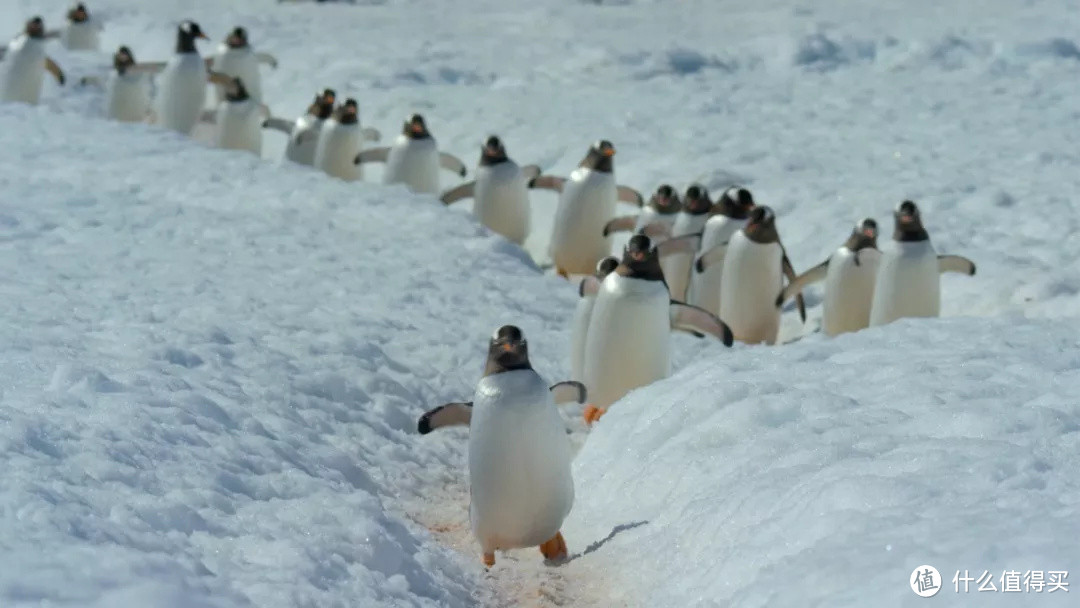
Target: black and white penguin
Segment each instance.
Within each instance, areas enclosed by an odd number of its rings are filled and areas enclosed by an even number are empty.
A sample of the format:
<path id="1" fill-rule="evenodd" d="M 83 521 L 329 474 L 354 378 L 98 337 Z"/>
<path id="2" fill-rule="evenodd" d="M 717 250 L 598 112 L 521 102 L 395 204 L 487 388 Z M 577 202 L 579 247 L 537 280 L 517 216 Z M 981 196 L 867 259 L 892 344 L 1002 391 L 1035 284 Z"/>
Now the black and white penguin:
<path id="1" fill-rule="evenodd" d="M 746 188 L 733 187 L 725 190 L 713 207 L 702 231 L 702 238 L 699 251 L 694 263 L 694 271 L 691 276 L 689 301 L 719 316 L 721 312 L 720 307 L 720 291 L 724 257 L 728 243 L 733 235 L 745 226 L 755 205 L 752 195 Z"/>
<path id="2" fill-rule="evenodd" d="M 603 232 L 604 236 L 619 232 L 629 231 L 635 233 L 645 234 L 655 241 L 670 238 L 675 220 L 682 208 L 682 203 L 678 194 L 673 187 L 668 184 L 663 184 L 658 187 L 638 214 L 617 217 L 609 221 L 605 226 Z"/>
<path id="3" fill-rule="evenodd" d="M 276 70 L 278 61 L 269 53 L 254 51 L 249 42 L 246 28 L 236 26 L 219 45 L 215 54 L 207 59 L 208 67 L 231 78 L 240 78 L 244 83 L 249 95 L 258 102 L 263 102 L 261 78 L 259 63 L 265 63 Z M 216 88 L 217 103 L 224 101 L 227 95 L 227 84 L 218 84 Z"/>
<path id="4" fill-rule="evenodd" d="M 24 31 L 10 42 L 5 49 L 0 49 L 0 102 L 19 102 L 35 105 L 39 102 L 46 71 L 50 72 L 61 86 L 65 83 L 65 77 L 59 66 L 46 54 L 45 47 L 47 40 L 44 23 L 41 17 L 35 16 L 25 24 Z"/>
<path id="5" fill-rule="evenodd" d="M 404 123 L 402 131 L 391 146 L 369 149 L 358 154 L 355 158 L 356 165 L 366 162 L 386 162 L 382 183 L 389 184 L 404 183 L 411 191 L 419 193 L 440 194 L 439 168 L 453 171 L 463 178 L 467 173 L 464 163 L 453 155 L 439 151 L 436 139 L 431 134 L 422 115 L 413 113 Z"/>

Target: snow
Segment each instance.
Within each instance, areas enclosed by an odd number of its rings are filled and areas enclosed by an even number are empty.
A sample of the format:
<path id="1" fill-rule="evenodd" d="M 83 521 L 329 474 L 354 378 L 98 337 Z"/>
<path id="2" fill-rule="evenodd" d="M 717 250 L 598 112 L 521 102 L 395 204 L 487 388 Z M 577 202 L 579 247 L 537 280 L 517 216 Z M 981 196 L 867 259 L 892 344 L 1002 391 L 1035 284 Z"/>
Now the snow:
<path id="1" fill-rule="evenodd" d="M 1075 103 L 1080 15 L 1067 0 L 912 2 L 684 1 L 464 0 L 447 13 L 419 0 L 314 4 L 262 0 L 102 1 L 87 5 L 105 24 L 100 54 L 48 49 L 69 76 L 66 88 L 46 78 L 41 106 L 0 105 L 0 293 L 10 312 L 0 327 L 0 452 L 6 475 L 0 495 L 0 606 L 471 606 L 476 605 L 905 606 L 923 602 L 906 585 L 912 568 L 927 562 L 943 572 L 948 605 L 1068 605 L 1071 592 L 1035 598 L 951 590 L 954 570 L 1076 570 L 1078 393 L 1079 226 L 1073 201 L 1080 196 Z M 843 242 L 856 219 L 874 216 L 887 239 L 893 206 L 906 197 L 917 201 L 936 250 L 975 260 L 978 275 L 942 277 L 942 320 L 910 320 L 830 340 L 816 334 L 779 347 L 720 346 L 681 335 L 673 338 L 674 377 L 633 392 L 586 432 L 574 407 L 564 410 L 576 446 L 577 501 L 564 530 L 573 558 L 559 568 L 541 565 L 538 551 L 512 552 L 485 574 L 468 531 L 464 428 L 417 437 L 414 420 L 425 409 L 472 394 L 491 330 L 507 322 L 524 328 L 536 368 L 551 382 L 566 379 L 576 287 L 540 271 L 557 195 L 533 193 L 534 233 L 522 251 L 474 223 L 467 201 L 445 210 L 435 199 L 378 184 L 381 167 L 364 168 L 368 182 L 348 184 L 281 161 L 285 136 L 267 131 L 262 159 L 220 150 L 157 129 L 102 121 L 102 91 L 76 84 L 82 76 L 107 73 L 111 52 L 126 43 L 141 61 L 164 60 L 173 48 L 175 23 L 193 17 L 210 36 L 204 55 L 236 24 L 281 64 L 262 73 L 266 100 L 276 115 L 294 119 L 324 86 L 359 100 L 362 122 L 392 139 L 407 114 L 422 112 L 441 147 L 474 166 L 482 139 L 498 133 L 514 160 L 565 176 L 597 138 L 614 142 L 617 180 L 648 194 L 659 184 L 745 185 L 777 212 L 780 235 L 797 271 L 816 265 Z M 0 29 L 14 34 L 34 14 L 59 27 L 67 0 L 0 0 Z M 807 290 L 808 326 L 786 311 L 782 340 L 812 331 L 820 315 L 820 285 Z"/>

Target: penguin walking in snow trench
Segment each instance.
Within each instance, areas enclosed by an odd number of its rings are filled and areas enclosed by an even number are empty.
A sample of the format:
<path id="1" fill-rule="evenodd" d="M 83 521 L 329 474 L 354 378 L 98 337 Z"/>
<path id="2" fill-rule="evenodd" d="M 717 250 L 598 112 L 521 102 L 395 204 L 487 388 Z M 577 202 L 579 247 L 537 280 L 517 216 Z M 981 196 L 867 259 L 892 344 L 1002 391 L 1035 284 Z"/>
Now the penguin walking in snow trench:
<path id="1" fill-rule="evenodd" d="M 255 51 L 250 45 L 246 28 L 236 26 L 218 47 L 216 53 L 207 59 L 207 67 L 225 75 L 242 79 L 250 96 L 258 102 L 263 102 L 261 76 L 259 64 L 266 64 L 275 70 L 278 65 L 276 58 L 268 53 Z M 225 101 L 228 94 L 226 83 L 215 86 L 217 102 Z"/>
<path id="2" fill-rule="evenodd" d="M 482 146 L 479 163 L 474 180 L 458 186 L 441 195 L 441 200 L 446 206 L 469 197 L 474 198 L 474 215 L 483 225 L 518 245 L 522 245 L 529 235 L 531 212 L 527 185 L 542 172 L 536 164 L 520 167 L 508 156 L 503 142 L 497 136 L 491 135 Z"/>
<path id="3" fill-rule="evenodd" d="M 39 102 L 46 70 L 52 74 L 60 85 L 64 85 L 65 77 L 59 66 L 46 54 L 45 47 L 47 41 L 44 23 L 40 16 L 35 16 L 25 24 L 24 31 L 13 39 L 6 48 L 0 49 L 0 101 L 9 102 L 19 102 L 35 105 Z"/>
<path id="4" fill-rule="evenodd" d="M 884 325 L 905 317 L 938 317 L 940 313 L 940 273 L 953 272 L 973 276 L 976 270 L 975 263 L 962 256 L 937 254 L 921 221 L 920 211 L 914 202 L 905 199 L 894 211 L 895 229 L 891 243 L 883 250 L 876 278 L 869 322 L 870 326 Z"/>
<path id="5" fill-rule="evenodd" d="M 405 184 L 412 192 L 437 195 L 441 191 L 439 176 L 440 168 L 452 171 L 462 177 L 466 176 L 467 171 L 463 162 L 455 156 L 438 150 L 437 141 L 431 134 L 422 115 L 413 113 L 404 123 L 402 131 L 391 146 L 370 149 L 357 154 L 354 160 L 356 165 L 368 162 L 386 162 L 383 177 L 383 184 Z"/>
<path id="6" fill-rule="evenodd" d="M 606 237 L 613 233 L 629 231 L 635 233 L 645 234 L 657 242 L 670 237 L 677 216 L 682 209 L 682 203 L 679 196 L 672 186 L 662 183 L 650 197 L 645 206 L 636 214 L 616 217 L 605 224 L 602 235 Z"/>
<path id="7" fill-rule="evenodd" d="M 316 94 L 306 113 L 293 121 L 272 116 L 263 123 L 263 127 L 282 132 L 289 136 L 284 155 L 286 159 L 298 164 L 310 166 L 314 165 L 314 159 L 323 125 L 333 115 L 336 97 L 336 91 L 328 88 Z M 377 130 L 361 127 L 361 139 L 378 141 L 379 137 Z"/>
<path id="8" fill-rule="evenodd" d="M 100 23 L 91 17 L 84 3 L 78 2 L 69 9 L 66 16 L 67 22 L 63 29 L 48 31 L 47 37 L 60 39 L 62 45 L 69 50 L 76 51 L 99 51 L 99 33 L 103 29 Z"/>
<path id="9" fill-rule="evenodd" d="M 362 167 L 354 162 L 354 158 L 362 148 L 364 140 L 368 138 L 368 131 L 360 126 L 358 101 L 348 97 L 345 102 L 333 112 L 329 119 L 324 121 L 317 139 L 313 161 L 313 166 L 329 175 L 348 181 L 356 181 L 362 179 Z"/>
<path id="10" fill-rule="evenodd" d="M 531 188 L 554 190 L 559 192 L 559 201 L 554 220 L 549 248 L 549 254 L 559 275 L 567 279 L 570 274 L 591 275 L 598 262 L 611 253 L 610 237 L 603 231 L 614 215 L 617 201 L 628 202 L 640 207 L 644 204 L 642 195 L 631 188 L 617 184 L 614 173 L 615 148 L 610 141 L 600 140 L 591 146 L 583 159 L 567 179 L 543 174 L 532 182 Z"/>
<path id="11" fill-rule="evenodd" d="M 105 84 L 105 113 L 108 118 L 122 122 L 143 122 L 149 119 L 152 104 L 150 81 L 147 71 L 138 68 L 132 51 L 126 46 L 121 46 L 113 57 L 113 71 L 109 76 Z M 101 79 L 92 75 L 80 79 L 80 84 L 84 86 L 89 85 L 101 86 Z"/>
<path id="12" fill-rule="evenodd" d="M 689 293 L 690 302 L 719 316 L 723 313 L 720 308 L 720 292 L 723 263 L 727 245 L 732 236 L 744 227 L 755 204 L 751 193 L 743 188 L 733 187 L 726 190 L 712 207 L 702 232 L 702 238 L 698 256 L 695 258 Z M 701 261 L 701 257 L 707 254 L 712 262 L 707 265 Z"/>
<path id="13" fill-rule="evenodd" d="M 418 433 L 425 434 L 444 426 L 469 425 L 469 447 L 470 521 L 473 533 L 481 546 L 483 563 L 490 568 L 495 562 L 495 551 L 538 546 L 543 556 L 550 561 L 567 558 L 567 545 L 559 531 L 573 504 L 574 490 L 571 468 L 572 453 L 564 422 L 556 408 L 556 401 L 584 402 L 585 387 L 579 382 L 565 382 L 549 386 L 530 364 L 525 336 L 517 326 L 505 325 L 496 330 L 490 340 L 485 370 L 471 402 L 449 403 L 425 413 L 418 422 Z"/>
<path id="14" fill-rule="evenodd" d="M 261 154 L 262 144 L 262 124 L 270 114 L 269 108 L 250 96 L 241 78 L 233 78 L 226 91 L 226 96 L 217 109 L 204 111 L 201 120 L 206 123 L 215 125 L 214 145 L 222 149 L 245 150 L 257 155 Z"/>

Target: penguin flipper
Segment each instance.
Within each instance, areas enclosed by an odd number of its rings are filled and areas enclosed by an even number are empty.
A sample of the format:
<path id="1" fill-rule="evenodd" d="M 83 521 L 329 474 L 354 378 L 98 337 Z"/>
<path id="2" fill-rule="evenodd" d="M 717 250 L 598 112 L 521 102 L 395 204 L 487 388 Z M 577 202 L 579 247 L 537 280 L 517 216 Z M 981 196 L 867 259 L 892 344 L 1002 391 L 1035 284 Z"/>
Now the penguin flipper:
<path id="1" fill-rule="evenodd" d="M 654 221 L 646 225 L 639 230 L 639 232 L 648 236 L 655 241 L 666 240 L 671 238 L 671 225 L 662 221 Z"/>
<path id="2" fill-rule="evenodd" d="M 556 405 L 568 403 L 573 403 L 584 404 L 587 399 L 587 389 L 583 383 L 576 381 L 563 381 L 550 386 L 549 389 Z"/>
<path id="3" fill-rule="evenodd" d="M 445 192 L 439 199 L 446 205 L 449 205 L 457 201 L 474 196 L 475 181 L 471 181 L 453 188 Z"/>
<path id="4" fill-rule="evenodd" d="M 702 233 L 695 233 L 667 239 L 656 245 L 658 254 L 661 259 L 674 254 L 694 254 L 697 250 L 701 240 Z"/>
<path id="5" fill-rule="evenodd" d="M 81 86 L 88 86 L 92 85 L 101 88 L 103 85 L 101 78 L 96 76 L 85 76 L 80 79 L 79 84 Z"/>
<path id="6" fill-rule="evenodd" d="M 44 38 L 49 39 L 56 38 L 60 38 L 62 34 L 62 30 L 54 29 L 52 30 L 47 30 L 44 34 Z"/>
<path id="7" fill-rule="evenodd" d="M 471 421 L 472 402 L 452 402 L 437 407 L 425 413 L 419 418 L 417 428 L 419 434 L 427 434 L 439 428 L 451 426 L 469 426 Z"/>
<path id="8" fill-rule="evenodd" d="M 724 242 L 715 246 L 704 252 L 695 260 L 694 266 L 696 273 L 703 273 L 709 267 L 724 259 L 728 243 Z"/>
<path id="9" fill-rule="evenodd" d="M 537 165 L 528 165 L 521 168 L 522 174 L 527 184 L 531 182 L 539 176 L 542 172 L 541 168 Z"/>
<path id="10" fill-rule="evenodd" d="M 365 162 L 386 162 L 389 156 L 390 148 L 388 147 L 381 147 L 379 148 L 373 148 L 361 151 L 354 159 L 354 164 L 358 165 Z"/>
<path id="11" fill-rule="evenodd" d="M 617 188 L 617 200 L 635 205 L 641 208 L 644 204 L 644 199 L 638 191 L 628 186 L 619 185 Z"/>
<path id="12" fill-rule="evenodd" d="M 731 329 L 718 317 L 705 309 L 675 300 L 671 300 L 669 309 L 670 321 L 673 329 L 695 333 L 712 335 L 722 341 L 725 346 L 731 347 L 734 341 Z"/>
<path id="13" fill-rule="evenodd" d="M 294 128 L 295 123 L 278 117 L 269 117 L 262 124 L 263 128 L 271 129 L 280 131 L 288 135 L 291 135 Z"/>
<path id="14" fill-rule="evenodd" d="M 219 72 L 213 71 L 208 72 L 208 81 L 220 85 L 228 85 L 232 82 L 233 78 L 226 74 Z"/>
<path id="15" fill-rule="evenodd" d="M 782 271 L 788 279 L 789 284 L 793 282 L 797 279 L 797 275 L 781 244 L 782 254 Z M 802 294 L 798 293 L 795 297 L 797 306 L 801 321 L 805 324 L 806 318 L 806 311 L 804 298 Z"/>
<path id="16" fill-rule="evenodd" d="M 366 141 L 370 141 L 377 142 L 381 140 L 381 133 L 376 129 L 369 127 L 365 127 L 361 129 L 362 138 Z"/>
<path id="17" fill-rule="evenodd" d="M 600 280 L 594 276 L 588 276 L 583 278 L 579 286 L 579 296 L 584 297 L 587 295 L 596 295 L 599 291 L 601 284 Z"/>
<path id="18" fill-rule="evenodd" d="M 779 307 L 788 299 L 794 295 L 801 293 L 802 289 L 825 278 L 831 257 L 830 258 L 800 275 L 786 286 L 777 297 L 776 306 Z"/>
<path id="19" fill-rule="evenodd" d="M 976 272 L 976 266 L 972 261 L 962 256 L 954 255 L 940 255 L 937 257 L 939 273 L 943 273 L 950 272 L 966 274 L 972 277 Z"/>
<path id="20" fill-rule="evenodd" d="M 56 62 L 49 57 L 45 57 L 45 69 L 54 76 L 54 77 L 60 85 L 65 85 L 65 77 L 63 72 Z"/>
<path id="21" fill-rule="evenodd" d="M 451 154 L 444 152 L 440 152 L 439 155 L 440 166 L 445 169 L 452 171 L 464 178 L 467 174 L 467 170 L 463 162 L 459 159 Z"/>
<path id="22" fill-rule="evenodd" d="M 278 65 L 276 58 L 272 55 L 268 53 L 264 52 L 258 52 L 254 54 L 258 62 L 269 64 L 273 69 L 277 69 Z"/>
<path id="23" fill-rule="evenodd" d="M 559 177 L 547 175 L 540 175 L 527 184 L 530 189 L 543 189 L 561 192 L 565 183 L 566 179 Z"/>
<path id="24" fill-rule="evenodd" d="M 606 223 L 603 229 L 603 236 L 607 236 L 615 232 L 622 232 L 634 230 L 633 229 L 636 224 L 637 217 L 633 215 L 627 215 L 614 218 Z"/>
<path id="25" fill-rule="evenodd" d="M 135 73 L 156 74 L 164 70 L 166 66 L 166 62 L 141 62 L 129 67 L 125 70 L 129 73 Z"/>

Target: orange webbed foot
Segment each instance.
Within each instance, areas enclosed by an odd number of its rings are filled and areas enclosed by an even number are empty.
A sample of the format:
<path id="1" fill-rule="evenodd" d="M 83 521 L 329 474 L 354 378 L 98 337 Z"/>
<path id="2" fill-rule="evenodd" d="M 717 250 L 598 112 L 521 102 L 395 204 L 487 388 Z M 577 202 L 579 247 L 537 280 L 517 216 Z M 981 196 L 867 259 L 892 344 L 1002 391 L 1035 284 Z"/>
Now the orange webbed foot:
<path id="1" fill-rule="evenodd" d="M 601 418 L 606 413 L 607 409 L 605 408 L 599 408 L 589 403 L 585 408 L 583 412 L 583 417 L 586 424 L 590 426 Z"/>
<path id="2" fill-rule="evenodd" d="M 567 545 L 560 531 L 555 536 L 539 546 L 541 552 L 546 559 L 554 561 L 567 558 L 568 552 Z"/>
<path id="3" fill-rule="evenodd" d="M 484 553 L 482 559 L 485 566 L 489 568 L 495 564 L 495 558 L 494 551 L 490 553 Z"/>

